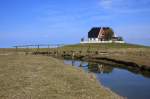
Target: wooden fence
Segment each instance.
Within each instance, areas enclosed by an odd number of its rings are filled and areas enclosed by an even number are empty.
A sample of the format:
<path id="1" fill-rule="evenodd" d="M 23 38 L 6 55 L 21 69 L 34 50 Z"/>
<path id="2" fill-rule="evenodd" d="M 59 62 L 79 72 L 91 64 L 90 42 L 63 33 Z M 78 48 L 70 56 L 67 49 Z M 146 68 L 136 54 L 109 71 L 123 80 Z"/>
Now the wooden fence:
<path id="1" fill-rule="evenodd" d="M 36 52 L 40 51 L 41 48 L 45 49 L 43 48 L 50 49 L 55 48 L 56 49 L 61 47 L 65 45 L 63 44 L 39 44 L 35 45 L 23 45 L 13 46 L 14 49 L 15 47 L 15 51 L 18 52 L 21 50 L 27 53 L 31 50 L 29 49 L 36 49 Z"/>

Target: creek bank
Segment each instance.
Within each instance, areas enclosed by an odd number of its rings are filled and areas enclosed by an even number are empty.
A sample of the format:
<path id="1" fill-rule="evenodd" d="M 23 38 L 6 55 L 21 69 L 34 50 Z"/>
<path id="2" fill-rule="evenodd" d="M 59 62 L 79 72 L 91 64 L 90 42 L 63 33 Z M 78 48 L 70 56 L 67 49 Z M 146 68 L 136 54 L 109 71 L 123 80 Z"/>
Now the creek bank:
<path id="1" fill-rule="evenodd" d="M 118 56 L 110 57 L 112 56 L 108 54 L 110 53 L 103 53 L 100 55 L 90 55 L 74 54 L 74 55 L 71 53 L 60 54 L 58 53 L 59 54 L 54 53 L 54 54 L 46 52 L 37 52 L 35 53 L 31 53 L 35 55 L 41 54 L 42 55 L 47 55 L 52 56 L 58 58 L 63 58 L 74 59 L 86 61 L 93 62 L 101 63 L 106 64 L 113 65 L 113 66 L 117 65 L 117 66 L 126 68 L 130 69 L 134 69 L 136 71 L 146 71 L 150 72 L 150 66 L 143 64 L 138 64 L 137 62 L 133 61 L 130 59 L 131 60 L 127 60 L 124 58 L 120 58 L 121 56 L 120 54 L 119 58 L 114 58 Z M 138 61 L 138 56 L 137 59 Z M 149 61 L 148 59 L 147 61 Z"/>
<path id="2" fill-rule="evenodd" d="M 79 60 L 87 61 L 92 62 L 102 63 L 108 65 L 106 64 L 110 65 L 124 68 L 131 69 L 135 71 L 140 71 L 143 72 L 141 71 L 146 71 L 150 72 L 150 66 L 144 65 L 140 65 L 134 62 L 125 60 L 119 60 L 110 58 L 107 56 L 91 56 L 85 55 L 87 56 L 80 55 L 76 55 L 78 56 L 74 56 L 73 58 Z M 68 54 L 66 55 L 62 55 L 62 57 L 70 59 L 72 59 L 72 56 Z"/>
<path id="3" fill-rule="evenodd" d="M 113 59 L 106 57 L 87 57 L 89 58 L 85 57 L 85 60 L 96 62 L 103 62 L 101 61 L 111 62 L 112 64 L 112 62 L 116 64 L 119 64 L 121 66 L 127 66 L 127 68 L 135 68 L 133 69 L 144 71 L 142 70 L 146 71 L 145 70 L 150 72 L 150 66 L 142 65 L 136 64 L 138 63 L 131 62 L 124 60 L 119 60 Z"/>
<path id="4" fill-rule="evenodd" d="M 98 54 L 97 52 L 93 54 L 85 54 L 75 53 L 72 51 L 73 52 L 58 53 L 54 52 L 56 53 L 40 52 L 35 52 L 31 54 L 38 55 L 36 54 L 47 55 L 52 56 L 58 58 L 66 58 L 70 59 L 81 60 L 91 62 L 95 62 L 113 66 L 116 67 L 127 69 L 133 72 L 145 74 L 145 71 L 149 76 L 150 74 L 150 68 L 149 63 L 148 61 L 150 60 L 145 60 L 145 58 L 143 59 L 142 58 L 138 56 L 135 57 L 135 54 L 134 56 L 129 56 L 129 54 L 125 56 L 124 56 L 118 52 L 119 53 L 115 53 L 111 54 L 107 52 L 104 51 Z M 143 60 L 146 61 L 148 63 L 144 64 L 142 63 Z M 133 58 L 136 58 L 135 59 L 134 61 Z M 116 56 L 117 55 L 119 56 Z"/>

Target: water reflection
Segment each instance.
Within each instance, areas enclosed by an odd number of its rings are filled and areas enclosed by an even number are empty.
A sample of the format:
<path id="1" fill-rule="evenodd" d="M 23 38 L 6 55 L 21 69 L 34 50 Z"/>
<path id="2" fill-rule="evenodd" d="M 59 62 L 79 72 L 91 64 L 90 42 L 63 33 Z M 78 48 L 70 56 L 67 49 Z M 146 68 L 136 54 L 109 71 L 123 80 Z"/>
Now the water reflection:
<path id="1" fill-rule="evenodd" d="M 71 64 L 72 66 L 81 67 L 86 70 L 90 72 L 99 73 L 107 73 L 108 74 L 112 72 L 114 68 L 118 68 L 127 70 L 135 74 L 142 75 L 142 76 L 150 78 L 150 72 L 148 71 L 142 71 L 132 68 L 129 67 L 129 68 L 125 66 L 113 65 L 104 64 L 100 63 L 86 62 L 78 60 L 66 60 L 65 64 L 66 63 L 67 64 Z"/>
<path id="2" fill-rule="evenodd" d="M 75 66 L 75 60 L 72 60 L 72 66 Z"/>
<path id="3" fill-rule="evenodd" d="M 82 68 L 87 72 L 94 72 L 96 75 L 98 81 L 99 81 L 105 86 L 111 89 L 115 92 L 119 94 L 128 98 L 129 99 L 148 99 L 149 96 L 150 98 L 150 80 L 149 76 L 150 72 L 146 71 L 139 71 L 132 68 L 121 67 L 116 65 L 116 66 L 105 64 L 89 62 L 86 62 L 78 60 L 65 60 L 64 62 L 65 64 L 69 64 L 78 68 Z"/>
<path id="4" fill-rule="evenodd" d="M 111 73 L 113 71 L 113 67 L 102 64 L 93 63 L 89 63 L 88 66 L 89 71 L 96 73 Z"/>
<path id="5" fill-rule="evenodd" d="M 88 64 L 88 62 L 73 60 L 67 60 L 66 59 L 65 64 L 71 64 L 73 66 L 80 67 L 84 69 L 84 70 L 88 70 L 89 72 L 100 73 L 111 73 L 113 71 L 113 67 L 111 66 L 106 65 L 102 64 L 95 63 L 89 62 Z"/>

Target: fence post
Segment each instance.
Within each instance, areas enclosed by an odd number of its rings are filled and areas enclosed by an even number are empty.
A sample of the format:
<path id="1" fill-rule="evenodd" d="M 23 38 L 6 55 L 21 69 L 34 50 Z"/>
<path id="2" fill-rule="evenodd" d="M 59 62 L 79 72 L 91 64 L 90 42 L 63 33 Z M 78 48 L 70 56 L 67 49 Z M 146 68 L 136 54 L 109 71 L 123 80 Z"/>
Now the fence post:
<path id="1" fill-rule="evenodd" d="M 40 45 L 37 45 L 37 52 L 39 52 Z"/>
<path id="2" fill-rule="evenodd" d="M 29 46 L 27 46 L 26 49 L 25 54 L 28 55 L 29 53 Z"/>
<path id="3" fill-rule="evenodd" d="M 18 51 L 18 46 L 15 46 L 16 50 L 17 53 Z"/>

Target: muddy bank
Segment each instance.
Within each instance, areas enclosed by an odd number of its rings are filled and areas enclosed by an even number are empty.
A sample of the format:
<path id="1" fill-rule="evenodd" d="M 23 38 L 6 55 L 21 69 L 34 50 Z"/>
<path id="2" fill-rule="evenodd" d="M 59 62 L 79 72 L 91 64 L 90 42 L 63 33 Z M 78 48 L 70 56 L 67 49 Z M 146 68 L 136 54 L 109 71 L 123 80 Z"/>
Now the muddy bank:
<path id="1" fill-rule="evenodd" d="M 113 59 L 106 57 L 84 57 L 83 60 L 86 60 L 96 62 L 103 62 L 101 61 L 106 62 L 111 63 L 109 62 L 120 65 L 120 66 L 123 65 L 121 66 L 126 66 L 128 68 L 134 68 L 135 70 L 139 70 L 143 71 L 141 70 L 145 71 L 145 70 L 150 72 L 150 66 L 142 65 L 136 64 L 138 63 L 131 62 L 124 60 L 119 60 Z"/>
<path id="2" fill-rule="evenodd" d="M 73 58 L 72 56 L 67 54 L 68 55 L 62 55 L 63 58 L 68 59 L 82 60 L 84 61 L 93 62 L 105 64 L 107 65 L 107 64 L 112 66 L 122 68 L 127 69 L 133 72 L 144 74 L 146 73 L 150 78 L 150 66 L 146 65 L 139 64 L 133 61 L 125 60 L 121 59 L 109 58 L 109 56 L 103 56 L 105 55 L 101 56 L 103 55 L 99 56 L 95 55 L 91 56 L 90 54 L 90 56 L 86 55 L 86 56 L 81 55 L 77 55 L 76 57 L 76 54 Z M 147 61 L 149 61 L 148 59 Z"/>
<path id="3" fill-rule="evenodd" d="M 141 71 L 139 72 L 145 71 L 150 72 L 150 64 L 149 66 L 150 62 L 149 61 L 150 57 L 148 52 L 147 57 L 145 54 L 141 56 L 142 55 L 134 55 L 129 53 L 123 54 L 118 52 L 114 53 L 109 53 L 104 51 L 99 53 L 97 52 L 90 54 L 83 54 L 80 52 L 73 52 L 69 51 L 71 52 L 55 53 L 57 52 L 52 53 L 44 52 L 35 52 L 32 54 L 37 55 L 47 55 L 52 56 L 58 58 L 63 58 L 74 59 L 87 61 L 103 63 L 103 64 L 107 64 L 120 67 L 124 68 L 131 69 L 134 71 Z"/>

